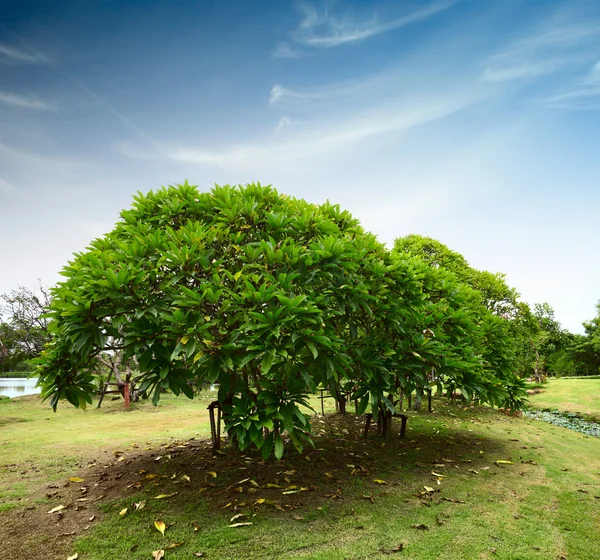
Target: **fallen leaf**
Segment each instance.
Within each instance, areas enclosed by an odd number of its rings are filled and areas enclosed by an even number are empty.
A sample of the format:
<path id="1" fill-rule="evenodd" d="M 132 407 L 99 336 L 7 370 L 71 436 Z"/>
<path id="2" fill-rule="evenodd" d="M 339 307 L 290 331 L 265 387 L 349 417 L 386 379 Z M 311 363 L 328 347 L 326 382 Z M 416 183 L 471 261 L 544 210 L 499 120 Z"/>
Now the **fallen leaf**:
<path id="1" fill-rule="evenodd" d="M 304 520 L 304 517 L 296 515 L 294 517 L 295 520 L 300 521 Z"/>
<path id="2" fill-rule="evenodd" d="M 390 554 L 400 552 L 404 549 L 404 543 L 400 543 L 399 545 L 391 549 L 383 549 L 380 551 L 384 554 Z"/>
<path id="3" fill-rule="evenodd" d="M 446 475 L 441 474 L 434 471 L 431 471 L 431 475 L 438 478 L 446 478 Z"/>
<path id="4" fill-rule="evenodd" d="M 385 481 L 380 479 L 374 479 L 373 482 L 379 484 L 389 484 Z"/>
<path id="5" fill-rule="evenodd" d="M 166 494 L 160 494 L 154 497 L 154 499 L 164 499 L 172 497 L 178 494 L 178 492 L 172 492 L 174 493 Z"/>
<path id="6" fill-rule="evenodd" d="M 164 537 L 165 528 L 166 530 L 166 525 L 163 521 L 159 520 L 157 520 L 153 522 L 155 527 Z"/>
<path id="7" fill-rule="evenodd" d="M 429 530 L 429 528 L 427 525 L 423 524 L 412 524 L 411 527 L 416 529 L 423 530 Z"/>
<path id="8" fill-rule="evenodd" d="M 147 480 L 152 480 L 158 477 L 160 475 L 152 473 L 145 476 L 146 481 Z"/>
<path id="9" fill-rule="evenodd" d="M 146 504 L 146 502 L 147 501 L 143 500 L 140 502 L 134 503 L 135 511 L 140 510 L 144 508 Z"/>
<path id="10" fill-rule="evenodd" d="M 81 478 L 77 477 L 72 477 L 68 479 L 70 480 L 69 481 L 73 483 L 80 483 L 85 482 L 85 480 Z"/>
<path id="11" fill-rule="evenodd" d="M 478 475 L 480 473 L 476 470 L 474 469 L 470 469 L 467 471 Z"/>
<path id="12" fill-rule="evenodd" d="M 243 513 L 240 513 L 235 515 L 230 519 L 230 522 L 236 521 L 235 520 L 245 516 L 247 515 Z"/>
<path id="13" fill-rule="evenodd" d="M 505 465 L 514 464 L 510 461 L 504 460 L 498 460 L 494 462 L 496 463 L 494 464 L 498 465 L 502 465 L 507 464 Z"/>
<path id="14" fill-rule="evenodd" d="M 78 553 L 75 553 L 75 554 L 68 557 L 67 560 L 77 560 L 79 558 Z"/>
<path id="15" fill-rule="evenodd" d="M 211 472 L 208 472 L 208 475 L 213 476 L 211 477 L 215 478 L 217 477 L 217 473 L 213 471 L 209 471 Z"/>
<path id="16" fill-rule="evenodd" d="M 184 544 L 184 541 L 180 541 L 182 542 L 174 542 L 165 547 L 165 550 L 170 549 L 174 549 L 179 547 Z"/>
<path id="17" fill-rule="evenodd" d="M 424 486 L 425 491 L 429 493 L 431 493 L 435 491 L 434 488 L 428 486 Z"/>
<path id="18" fill-rule="evenodd" d="M 232 528 L 234 528 L 244 526 L 249 526 L 254 524 L 251 522 L 238 522 L 240 523 L 236 523 L 228 525 L 227 527 Z"/>
<path id="19" fill-rule="evenodd" d="M 182 475 L 181 479 L 187 482 L 191 482 L 191 480 L 189 476 L 187 475 Z"/>
<path id="20" fill-rule="evenodd" d="M 162 550 L 157 550 L 151 553 L 154 560 L 162 560 L 160 559 L 164 558 L 165 554 L 164 550 L 160 549 Z"/>
<path id="21" fill-rule="evenodd" d="M 124 508 L 119 512 L 119 516 L 123 517 L 123 516 L 127 514 L 128 510 L 128 508 Z"/>
<path id="22" fill-rule="evenodd" d="M 195 552 L 194 551 L 193 556 L 198 557 L 204 557 L 204 553 L 202 552 Z"/>
<path id="23" fill-rule="evenodd" d="M 458 499 L 443 497 L 441 500 L 453 503 L 464 504 L 467 502 Z"/>
<path id="24" fill-rule="evenodd" d="M 56 513 L 61 511 L 65 509 L 66 506 L 62 505 L 60 505 L 53 508 L 47 512 L 49 514 Z"/>

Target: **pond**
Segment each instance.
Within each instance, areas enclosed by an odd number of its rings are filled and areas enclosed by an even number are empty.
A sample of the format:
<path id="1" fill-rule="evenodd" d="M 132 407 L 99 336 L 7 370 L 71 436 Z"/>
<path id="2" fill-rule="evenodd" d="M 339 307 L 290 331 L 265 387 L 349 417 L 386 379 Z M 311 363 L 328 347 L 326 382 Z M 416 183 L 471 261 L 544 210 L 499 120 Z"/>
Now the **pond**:
<path id="1" fill-rule="evenodd" d="M 0 396 L 13 397 L 38 394 L 42 391 L 39 387 L 35 387 L 38 379 L 20 378 L 12 378 L 0 378 Z"/>
<path id="2" fill-rule="evenodd" d="M 577 415 L 559 411 L 539 410 L 532 410 L 524 412 L 525 416 L 550 423 L 559 426 L 567 428 L 590 436 L 600 437 L 600 424 L 595 422 L 589 421 L 582 418 Z"/>

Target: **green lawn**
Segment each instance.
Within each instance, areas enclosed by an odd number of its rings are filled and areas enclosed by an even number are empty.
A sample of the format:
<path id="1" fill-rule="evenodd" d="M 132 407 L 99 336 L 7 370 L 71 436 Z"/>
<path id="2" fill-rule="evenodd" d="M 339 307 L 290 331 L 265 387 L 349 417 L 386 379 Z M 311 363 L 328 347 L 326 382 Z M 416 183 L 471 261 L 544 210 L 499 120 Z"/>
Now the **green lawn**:
<path id="1" fill-rule="evenodd" d="M 567 412 L 578 413 L 590 416 L 600 420 L 600 379 L 573 378 L 565 379 L 557 378 L 559 379 L 550 379 L 547 383 L 542 386 L 542 393 L 530 396 L 530 405 L 535 408 L 549 408 Z"/>
<path id="2" fill-rule="evenodd" d="M 410 414 L 408 437 L 384 442 L 373 433 L 366 442 L 361 436 L 363 420 L 333 415 L 314 418 L 315 447 L 300 455 L 289 449 L 283 461 L 265 463 L 253 452 L 242 454 L 226 449 L 224 455 L 213 456 L 199 437 L 207 434 L 206 405 L 212 397 L 205 394 L 201 403 L 167 397 L 157 410 L 145 403 L 125 413 L 120 402 L 111 402 L 100 410 L 76 411 L 64 405 L 56 416 L 32 397 L 0 401 L 0 535 L 5 558 L 62 559 L 77 552 L 79 560 L 150 559 L 154 550 L 165 550 L 165 558 L 193 558 L 196 551 L 211 559 L 371 559 L 395 557 L 409 559 L 552 559 L 595 560 L 600 557 L 600 440 L 533 420 L 507 417 L 487 408 L 459 408 L 435 399 L 433 413 Z M 167 525 L 164 538 L 153 525 L 160 520 Z M 60 505 L 67 506 L 60 514 L 46 512 Z M 251 525 L 227 527 L 240 521 Z"/>

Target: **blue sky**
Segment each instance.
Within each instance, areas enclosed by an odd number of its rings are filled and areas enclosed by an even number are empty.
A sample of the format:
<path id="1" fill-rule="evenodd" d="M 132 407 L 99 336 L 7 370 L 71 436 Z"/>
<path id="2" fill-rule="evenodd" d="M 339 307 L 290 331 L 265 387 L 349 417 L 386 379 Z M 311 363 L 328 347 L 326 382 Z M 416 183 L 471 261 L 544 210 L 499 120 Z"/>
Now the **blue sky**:
<path id="1" fill-rule="evenodd" d="M 73 252 L 83 250 L 93 238 L 109 231 L 137 190 L 146 191 L 187 179 L 207 191 L 213 184 L 261 182 L 316 203 L 329 199 L 352 212 L 385 243 L 412 232 L 434 237 L 463 254 L 475 268 L 504 272 L 526 302 L 549 302 L 564 327 L 581 333 L 581 322 L 593 318 L 600 290 L 600 5 L 595 0 L 404 0 L 373 2 L 197 1 L 22 1 L 0 7 L 0 237 L 2 241 L 0 292 L 40 280 L 52 285 Z"/>

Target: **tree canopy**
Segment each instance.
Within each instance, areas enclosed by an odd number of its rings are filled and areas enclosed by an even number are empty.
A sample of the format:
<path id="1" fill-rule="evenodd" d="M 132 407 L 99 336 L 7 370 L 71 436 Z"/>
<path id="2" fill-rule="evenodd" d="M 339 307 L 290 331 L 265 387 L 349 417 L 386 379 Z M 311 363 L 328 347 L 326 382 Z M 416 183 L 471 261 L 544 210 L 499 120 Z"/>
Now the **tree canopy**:
<path id="1" fill-rule="evenodd" d="M 0 296 L 0 372 L 15 371 L 28 366 L 27 362 L 39 356 L 49 338 L 47 330 L 48 320 L 45 315 L 50 303 L 50 291 L 39 282 L 32 288 L 21 286 L 7 293 Z"/>
<path id="2" fill-rule="evenodd" d="M 165 389 L 192 398 L 194 385 L 204 382 L 219 382 L 218 398 L 228 431 L 242 449 L 253 444 L 266 456 L 282 457 L 284 432 L 299 450 L 311 437 L 306 409 L 309 395 L 319 386 L 356 398 L 360 414 L 368 409 L 375 415 L 394 413 L 399 391 L 428 388 L 432 383 L 499 406 L 522 407 L 522 386 L 512 373 L 510 337 L 506 334 L 508 318 L 499 314 L 483 287 L 478 288 L 447 267 L 435 267 L 420 256 L 396 250 L 392 255 L 347 212 L 330 203 L 316 205 L 278 193 L 274 188 L 253 184 L 242 187 L 224 186 L 202 193 L 188 183 L 137 196 L 111 232 L 95 241 L 63 269 L 64 280 L 55 287 L 50 310 L 52 338 L 40 360 L 40 384 L 54 409 L 63 397 L 76 406 L 85 407 L 94 391 L 93 360 L 103 352 L 122 352 L 125 359 L 132 359 L 140 373 L 142 391 L 151 394 L 156 404 Z"/>

